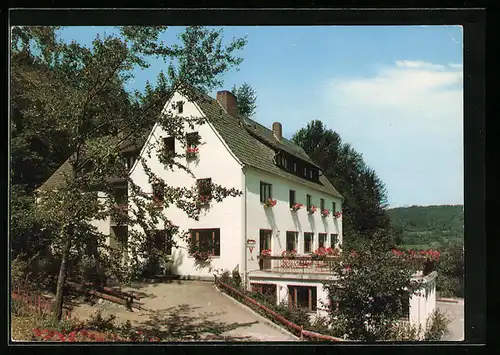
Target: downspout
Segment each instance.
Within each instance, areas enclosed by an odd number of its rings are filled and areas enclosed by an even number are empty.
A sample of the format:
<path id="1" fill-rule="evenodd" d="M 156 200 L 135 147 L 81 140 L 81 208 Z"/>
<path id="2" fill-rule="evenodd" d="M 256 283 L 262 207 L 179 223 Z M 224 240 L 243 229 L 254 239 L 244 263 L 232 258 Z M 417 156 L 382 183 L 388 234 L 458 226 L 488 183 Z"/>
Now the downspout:
<path id="1" fill-rule="evenodd" d="M 246 242 L 247 242 L 247 198 L 246 179 L 246 167 L 244 166 L 242 167 L 243 179 L 243 192 L 244 196 L 243 203 L 243 212 L 244 216 L 243 227 L 243 236 L 244 258 L 244 290 L 246 291 L 247 290 L 248 280 L 248 276 L 247 263 L 248 255 Z"/>

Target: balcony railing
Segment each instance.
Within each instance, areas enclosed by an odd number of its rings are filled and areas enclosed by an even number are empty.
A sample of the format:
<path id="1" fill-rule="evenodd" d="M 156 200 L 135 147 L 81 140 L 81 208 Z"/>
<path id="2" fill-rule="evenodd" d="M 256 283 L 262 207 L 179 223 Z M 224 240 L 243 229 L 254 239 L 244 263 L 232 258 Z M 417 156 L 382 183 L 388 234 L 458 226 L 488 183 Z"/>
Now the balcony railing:
<path id="1" fill-rule="evenodd" d="M 294 257 L 274 256 L 259 256 L 259 262 L 260 270 L 271 272 L 283 273 L 320 274 L 331 274 L 332 265 L 338 257 L 331 257 L 317 258 L 310 256 L 298 256 Z"/>

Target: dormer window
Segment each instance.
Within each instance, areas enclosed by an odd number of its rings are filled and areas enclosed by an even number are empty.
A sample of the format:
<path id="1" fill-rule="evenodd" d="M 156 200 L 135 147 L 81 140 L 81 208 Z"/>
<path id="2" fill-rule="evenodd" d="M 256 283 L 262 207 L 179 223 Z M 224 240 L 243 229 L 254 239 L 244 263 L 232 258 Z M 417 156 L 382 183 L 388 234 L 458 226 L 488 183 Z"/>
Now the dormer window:
<path id="1" fill-rule="evenodd" d="M 306 178 L 307 176 L 307 169 L 305 166 L 303 169 L 303 174 Z"/>
<path id="2" fill-rule="evenodd" d="M 281 161 L 281 165 L 285 168 L 287 168 L 288 162 L 287 163 L 287 158 L 284 156 L 283 156 Z"/>
<path id="3" fill-rule="evenodd" d="M 313 171 L 311 168 L 309 171 L 309 178 L 312 179 L 313 179 Z"/>
<path id="4" fill-rule="evenodd" d="M 297 163 L 295 162 L 293 162 L 293 170 L 296 174 L 297 170 Z"/>

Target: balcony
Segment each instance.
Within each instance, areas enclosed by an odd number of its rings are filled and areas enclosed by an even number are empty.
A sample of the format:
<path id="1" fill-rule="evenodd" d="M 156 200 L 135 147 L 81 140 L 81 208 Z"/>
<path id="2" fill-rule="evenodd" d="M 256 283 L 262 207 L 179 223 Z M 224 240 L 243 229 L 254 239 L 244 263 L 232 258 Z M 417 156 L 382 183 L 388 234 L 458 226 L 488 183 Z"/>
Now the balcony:
<path id="1" fill-rule="evenodd" d="M 317 258 L 310 256 L 298 256 L 294 257 L 280 256 L 258 256 L 261 271 L 277 273 L 296 274 L 316 274 L 331 275 L 332 273 L 331 269 L 332 265 L 339 257 L 329 257 Z"/>

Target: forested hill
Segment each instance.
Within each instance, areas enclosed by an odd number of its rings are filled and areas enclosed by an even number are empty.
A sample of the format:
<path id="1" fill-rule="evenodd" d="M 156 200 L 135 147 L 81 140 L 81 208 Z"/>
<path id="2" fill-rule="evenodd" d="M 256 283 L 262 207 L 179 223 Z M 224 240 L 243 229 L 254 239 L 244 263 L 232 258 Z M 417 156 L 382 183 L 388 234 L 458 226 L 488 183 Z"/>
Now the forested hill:
<path id="1" fill-rule="evenodd" d="M 390 217 L 393 227 L 402 234 L 402 245 L 414 248 L 441 248 L 445 246 L 456 244 L 463 244 L 463 229 L 464 231 L 463 205 L 440 205 L 436 206 L 422 206 L 400 207 L 387 210 Z"/>

